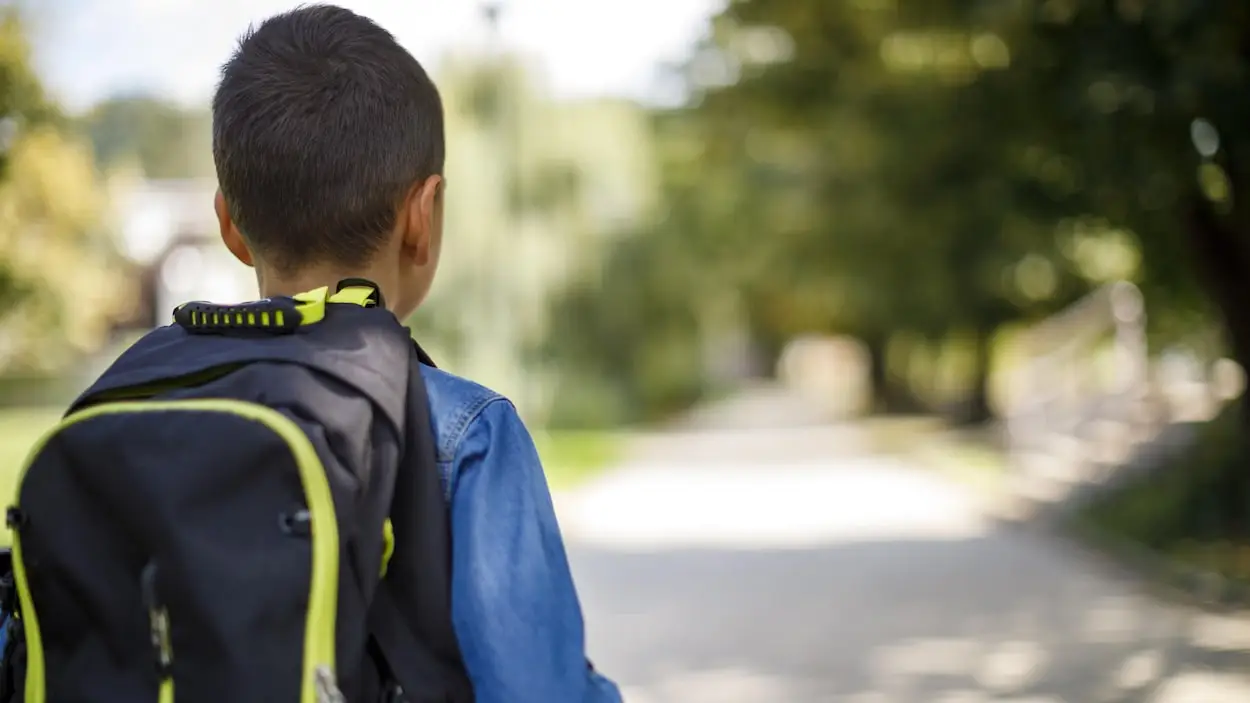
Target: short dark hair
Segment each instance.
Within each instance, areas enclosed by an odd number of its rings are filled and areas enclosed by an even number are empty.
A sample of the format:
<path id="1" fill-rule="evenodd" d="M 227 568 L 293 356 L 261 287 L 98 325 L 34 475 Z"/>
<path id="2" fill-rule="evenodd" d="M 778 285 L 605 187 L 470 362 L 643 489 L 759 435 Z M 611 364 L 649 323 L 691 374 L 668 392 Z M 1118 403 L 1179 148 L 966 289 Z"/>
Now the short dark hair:
<path id="1" fill-rule="evenodd" d="M 224 66 L 213 100 L 213 152 L 218 181 L 233 220 L 257 255 L 280 270 L 292 271 L 310 264 L 363 265 L 378 249 L 394 223 L 400 203 L 415 183 L 442 172 L 445 158 L 443 111 L 439 92 L 419 62 L 396 41 L 393 35 L 372 21 L 341 7 L 311 4 L 270 18 L 247 31 Z"/>

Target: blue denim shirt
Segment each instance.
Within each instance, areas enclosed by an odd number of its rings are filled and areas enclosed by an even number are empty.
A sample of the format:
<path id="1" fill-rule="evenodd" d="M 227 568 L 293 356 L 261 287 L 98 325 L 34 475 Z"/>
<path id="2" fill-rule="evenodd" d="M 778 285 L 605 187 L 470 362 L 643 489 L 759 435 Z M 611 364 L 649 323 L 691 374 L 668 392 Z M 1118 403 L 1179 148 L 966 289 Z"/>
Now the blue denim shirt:
<path id="1" fill-rule="evenodd" d="M 583 617 L 549 491 L 534 443 L 511 402 L 493 391 L 440 370 L 422 366 L 429 399 L 439 466 L 451 512 L 452 556 L 452 619 L 477 703 L 621 703 L 617 686 L 588 667 L 586 655 Z"/>

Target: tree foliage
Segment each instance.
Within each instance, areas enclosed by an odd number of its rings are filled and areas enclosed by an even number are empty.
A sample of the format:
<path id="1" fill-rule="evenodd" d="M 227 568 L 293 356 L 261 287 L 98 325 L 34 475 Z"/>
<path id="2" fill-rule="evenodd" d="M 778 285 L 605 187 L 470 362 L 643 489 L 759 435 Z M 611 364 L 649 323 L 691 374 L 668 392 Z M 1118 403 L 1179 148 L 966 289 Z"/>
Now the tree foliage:
<path id="1" fill-rule="evenodd" d="M 0 179 L 0 371 L 51 369 L 100 344 L 128 290 L 105 226 L 108 205 L 87 143 L 63 131 L 60 113 L 44 94 L 30 64 L 30 55 L 19 14 L 11 9 L 0 14 L 0 163 L 4 166 Z"/>
<path id="2" fill-rule="evenodd" d="M 97 162 L 108 167 L 133 162 L 139 166 L 146 177 L 154 179 L 171 179 L 215 176 L 211 153 L 211 116 L 207 110 L 184 109 L 155 97 L 138 95 L 114 97 L 99 103 L 78 119 L 78 127 L 91 139 Z"/>
<path id="3" fill-rule="evenodd" d="M 1107 280 L 1131 277 L 1145 288 L 1155 331 L 1175 339 L 1215 320 L 1223 327 L 1236 358 L 1250 363 L 1250 231 L 1243 207 L 1250 197 L 1250 5 L 1212 0 L 847 0 L 734 0 L 715 20 L 710 38 L 694 52 L 687 68 L 692 97 L 685 107 L 665 117 L 660 139 L 668 206 L 650 236 L 622 246 L 618 258 L 639 257 L 638 248 L 682 271 L 665 293 L 697 318 L 707 297 L 741 296 L 753 337 L 771 352 L 798 333 L 855 333 L 877 350 L 901 332 L 936 340 L 969 332 L 982 342 L 1003 325 L 1046 315 Z M 569 358 L 631 356 L 636 365 L 612 367 L 644 386 L 649 373 L 621 341 L 651 338 L 652 317 L 642 316 Z M 603 314 L 609 298 L 625 308 L 651 294 L 650 273 L 622 282 L 604 279 L 601 304 L 566 310 L 569 316 Z"/>

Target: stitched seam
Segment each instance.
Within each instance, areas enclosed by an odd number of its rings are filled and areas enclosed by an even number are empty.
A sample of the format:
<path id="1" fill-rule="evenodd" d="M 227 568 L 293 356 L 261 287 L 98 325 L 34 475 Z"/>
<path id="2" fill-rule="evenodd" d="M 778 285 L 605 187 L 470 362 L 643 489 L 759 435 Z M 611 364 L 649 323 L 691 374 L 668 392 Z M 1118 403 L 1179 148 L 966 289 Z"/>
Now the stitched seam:
<path id="1" fill-rule="evenodd" d="M 464 406 L 472 411 L 464 413 L 464 420 L 455 436 L 454 450 L 449 458 L 439 463 L 449 465 L 446 474 L 445 497 L 449 502 L 454 494 L 459 475 L 458 468 L 455 462 L 455 457 L 458 453 L 464 438 L 467 434 L 467 430 L 486 408 L 496 402 L 508 402 L 506 398 L 494 393 L 485 395 L 474 403 Z"/>
<path id="2" fill-rule="evenodd" d="M 474 397 L 471 401 L 460 405 L 456 410 L 454 417 L 448 424 L 446 435 L 441 443 L 439 461 L 454 461 L 469 426 L 485 407 L 494 401 L 504 397 L 494 393 L 483 393 Z"/>

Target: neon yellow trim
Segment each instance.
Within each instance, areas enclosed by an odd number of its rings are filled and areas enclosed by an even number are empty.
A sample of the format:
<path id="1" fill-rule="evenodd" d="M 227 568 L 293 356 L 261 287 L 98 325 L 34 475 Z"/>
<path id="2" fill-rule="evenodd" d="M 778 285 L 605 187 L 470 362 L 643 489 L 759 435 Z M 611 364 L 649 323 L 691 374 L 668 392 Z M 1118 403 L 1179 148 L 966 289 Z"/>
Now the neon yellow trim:
<path id="1" fill-rule="evenodd" d="M 266 326 L 270 326 L 270 316 L 268 311 L 262 311 L 260 314 L 260 321 L 261 325 Z"/>
<path id="2" fill-rule="evenodd" d="M 312 303 L 323 302 L 329 297 L 329 289 L 326 285 L 322 287 L 296 294 L 292 298 L 298 303 Z"/>
<path id="3" fill-rule="evenodd" d="M 326 286 L 292 296 L 301 315 L 301 325 L 307 325 L 314 324 L 324 319 L 326 302 L 329 295 L 329 290 Z"/>
<path id="4" fill-rule="evenodd" d="M 362 286 L 350 286 L 330 296 L 327 300 L 331 303 L 340 303 L 353 304 L 365 307 L 372 307 L 374 303 L 369 299 L 376 293 L 374 288 Z"/>
<path id="5" fill-rule="evenodd" d="M 46 680 L 44 656 L 38 618 L 33 608 L 28 579 L 22 554 L 21 541 L 17 530 L 13 530 L 11 541 L 11 557 L 22 613 L 23 611 L 24 636 L 27 648 L 25 691 L 24 699 L 26 703 L 44 703 L 46 698 Z M 19 477 L 18 485 L 20 490 L 20 482 L 31 462 L 29 458 Z M 42 446 L 49 435 L 45 436 L 36 447 Z"/>
<path id="6" fill-rule="evenodd" d="M 275 310 L 273 315 L 274 321 L 274 326 L 280 326 L 284 324 L 284 312 L 281 310 Z"/>
<path id="7" fill-rule="evenodd" d="M 391 521 L 388 517 L 383 524 L 383 551 L 381 560 L 380 577 L 385 577 L 388 569 L 390 559 L 392 558 L 394 550 L 394 535 L 393 526 Z"/>
<path id="8" fill-rule="evenodd" d="M 174 690 L 174 682 L 172 677 L 167 677 L 161 681 L 159 689 L 158 699 L 158 703 L 174 703 L 175 699 Z"/>
<path id="9" fill-rule="evenodd" d="M 333 498 L 323 464 L 310 440 L 293 420 L 273 409 L 248 402 L 228 399 L 190 399 L 171 401 L 134 401 L 93 406 L 73 414 L 46 432 L 33 447 L 18 476 L 14 507 L 20 508 L 21 486 L 31 466 L 52 437 L 71 426 L 101 416 L 178 411 L 193 412 L 213 412 L 236 416 L 262 424 L 286 441 L 296 462 L 311 518 L 312 563 L 299 703 L 317 703 L 317 672 L 320 667 L 335 672 L 335 638 L 338 592 L 340 538 Z M 20 530 L 14 530 L 12 540 L 13 569 L 24 619 L 27 652 L 25 703 L 46 703 L 46 675 L 42 636 L 22 553 Z M 172 703 L 173 685 L 172 681 L 160 691 L 160 703 Z"/>
<path id="10" fill-rule="evenodd" d="M 256 325 L 256 315 L 252 311 L 247 314 L 247 325 Z"/>

